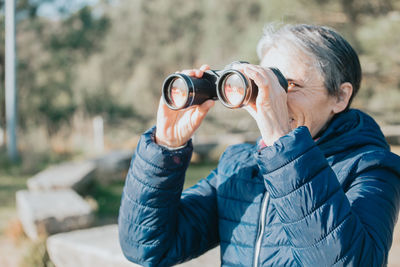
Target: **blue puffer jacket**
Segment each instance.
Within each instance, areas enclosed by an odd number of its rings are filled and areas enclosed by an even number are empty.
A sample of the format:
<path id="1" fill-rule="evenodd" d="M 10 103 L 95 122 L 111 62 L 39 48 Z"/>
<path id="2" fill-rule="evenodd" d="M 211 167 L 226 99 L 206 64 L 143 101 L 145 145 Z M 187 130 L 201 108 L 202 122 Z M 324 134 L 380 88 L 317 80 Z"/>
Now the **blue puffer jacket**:
<path id="1" fill-rule="evenodd" d="M 154 128 L 143 135 L 139 143 L 128 174 L 120 208 L 119 223 L 119 233 L 121 246 L 126 257 L 130 260 L 146 266 L 168 266 L 191 259 L 220 244 L 222 266 L 381 266 L 386 264 L 400 202 L 400 158 L 391 152 L 377 124 L 367 115 L 357 110 L 351 110 L 335 117 L 319 139 L 314 141 L 306 127 L 299 127 L 280 139 L 272 146 L 258 150 L 257 146 L 242 144 L 229 147 L 221 157 L 218 167 L 210 175 L 182 193 L 185 174 L 192 152 L 192 146 L 190 142 L 186 147 L 172 152 L 155 144 L 152 137 Z"/>

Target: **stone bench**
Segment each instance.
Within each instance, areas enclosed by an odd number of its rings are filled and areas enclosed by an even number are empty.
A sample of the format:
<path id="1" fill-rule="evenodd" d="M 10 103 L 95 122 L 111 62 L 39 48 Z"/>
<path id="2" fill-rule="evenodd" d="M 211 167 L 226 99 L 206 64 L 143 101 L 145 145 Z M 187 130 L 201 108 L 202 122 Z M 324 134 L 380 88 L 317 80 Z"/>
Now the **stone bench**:
<path id="1" fill-rule="evenodd" d="M 37 174 L 28 180 L 27 183 L 28 189 L 31 191 L 44 191 L 64 189 L 70 189 L 74 190 L 78 192 L 83 192 L 86 187 L 89 183 L 93 177 L 93 174 L 96 168 L 96 163 L 89 161 L 82 162 L 73 162 L 65 163 L 48 168 Z"/>
<path id="2" fill-rule="evenodd" d="M 80 196 L 75 192 L 71 190 L 63 190 L 39 192 L 32 192 L 23 190 L 16 193 L 17 212 L 22 225 L 25 232 L 30 239 L 35 240 L 42 236 L 52 235 L 51 234 L 89 227 L 93 223 L 94 217 L 90 205 Z"/>
<path id="3" fill-rule="evenodd" d="M 125 258 L 120 247 L 118 237 L 118 226 L 115 224 L 105 226 L 54 235 L 48 238 L 47 243 L 47 248 L 51 261 L 58 267 L 74 267 L 78 266 L 93 267 L 126 267 L 141 266 L 130 262 Z M 198 258 L 177 266 L 184 267 L 207 267 L 220 266 L 219 246 Z"/>

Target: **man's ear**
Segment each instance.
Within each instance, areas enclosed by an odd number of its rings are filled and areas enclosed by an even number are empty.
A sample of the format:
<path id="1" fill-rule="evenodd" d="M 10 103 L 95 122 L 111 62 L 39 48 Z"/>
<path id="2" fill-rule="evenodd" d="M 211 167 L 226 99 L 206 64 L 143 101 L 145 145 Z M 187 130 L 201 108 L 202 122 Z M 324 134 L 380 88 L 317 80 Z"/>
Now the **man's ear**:
<path id="1" fill-rule="evenodd" d="M 353 87 L 351 83 L 347 82 L 341 84 L 335 105 L 333 109 L 333 112 L 336 114 L 342 112 L 347 106 L 352 95 L 353 91 Z"/>

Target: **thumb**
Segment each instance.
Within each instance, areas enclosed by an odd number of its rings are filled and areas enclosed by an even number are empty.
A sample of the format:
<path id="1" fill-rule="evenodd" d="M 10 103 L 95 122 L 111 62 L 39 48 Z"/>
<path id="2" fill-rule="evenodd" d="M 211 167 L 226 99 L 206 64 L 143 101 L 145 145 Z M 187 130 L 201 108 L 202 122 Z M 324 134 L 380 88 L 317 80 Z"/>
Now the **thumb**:
<path id="1" fill-rule="evenodd" d="M 212 100 L 208 100 L 206 101 L 199 106 L 199 111 L 205 115 L 206 115 L 206 114 L 215 104 L 216 103 Z"/>
<path id="2" fill-rule="evenodd" d="M 257 107 L 255 103 L 251 103 L 248 105 L 244 106 L 244 108 L 255 120 L 257 117 Z"/>
<path id="3" fill-rule="evenodd" d="M 215 104 L 216 103 L 212 100 L 208 100 L 198 106 L 194 112 L 193 117 L 194 121 L 197 123 L 204 119 L 204 118 L 208 112 Z"/>

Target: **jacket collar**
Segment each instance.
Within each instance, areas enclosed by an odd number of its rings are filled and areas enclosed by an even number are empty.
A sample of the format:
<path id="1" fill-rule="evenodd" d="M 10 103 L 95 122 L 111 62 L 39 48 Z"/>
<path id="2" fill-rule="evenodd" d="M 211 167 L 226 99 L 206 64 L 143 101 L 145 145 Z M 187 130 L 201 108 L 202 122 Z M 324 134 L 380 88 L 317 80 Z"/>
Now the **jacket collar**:
<path id="1" fill-rule="evenodd" d="M 367 114 L 357 109 L 351 109 L 349 110 L 335 115 L 325 130 L 316 141 L 316 143 L 323 151 L 326 157 L 327 156 L 359 147 L 367 145 L 374 145 L 389 150 L 389 147 L 381 130 L 377 123 Z"/>

